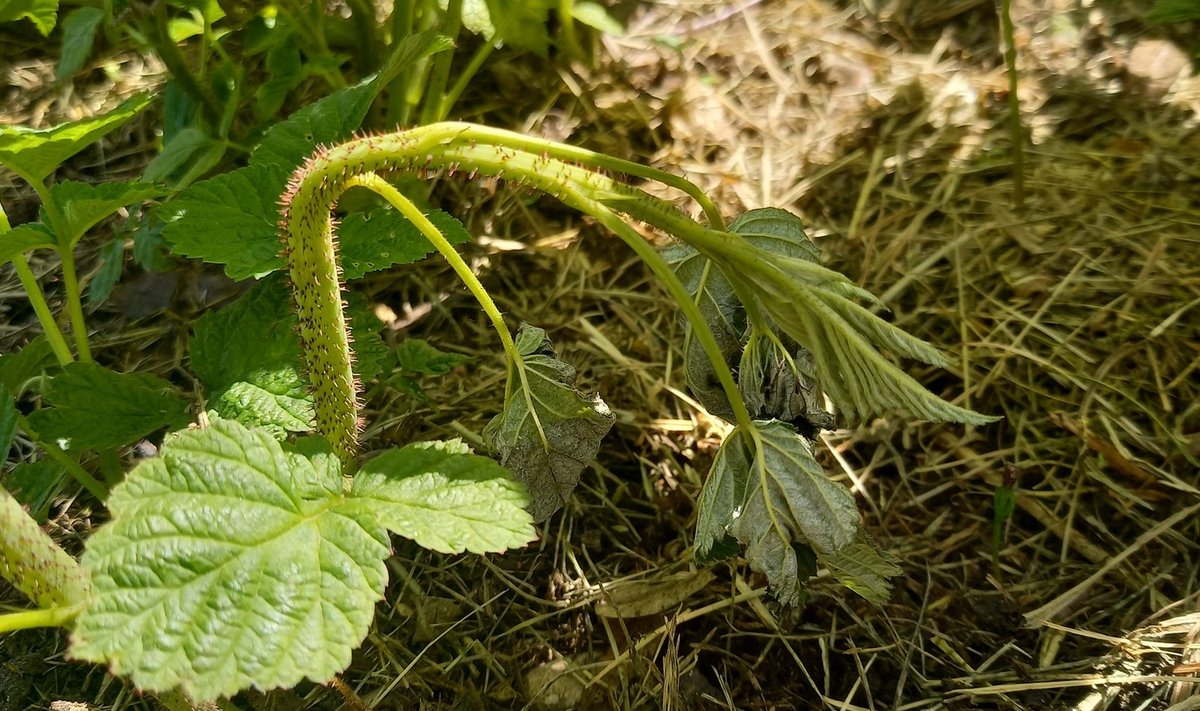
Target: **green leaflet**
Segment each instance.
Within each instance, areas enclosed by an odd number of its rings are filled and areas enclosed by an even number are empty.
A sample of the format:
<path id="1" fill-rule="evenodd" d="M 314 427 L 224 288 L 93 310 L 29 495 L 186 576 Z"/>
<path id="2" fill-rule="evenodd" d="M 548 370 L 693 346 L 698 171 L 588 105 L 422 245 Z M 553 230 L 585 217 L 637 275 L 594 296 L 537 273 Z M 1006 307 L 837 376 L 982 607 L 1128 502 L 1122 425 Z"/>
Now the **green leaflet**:
<path id="1" fill-rule="evenodd" d="M 754 433 L 737 428 L 725 441 L 701 496 L 695 553 L 700 562 L 714 559 L 713 551 L 729 533 L 746 547 L 746 557 L 753 569 L 765 574 L 776 597 L 786 605 L 801 601 L 803 580 L 808 577 L 807 550 L 842 583 L 872 602 L 881 603 L 889 593 L 887 578 L 901 573 L 890 558 L 877 549 L 864 530 L 854 498 L 845 487 L 828 479 L 811 454 L 811 445 L 785 422 L 759 422 Z"/>
<path id="2" fill-rule="evenodd" d="M 997 419 L 947 403 L 924 388 L 879 353 L 878 348 L 942 367 L 947 362 L 934 347 L 883 320 L 850 299 L 861 299 L 878 306 L 877 299 L 839 273 L 815 263 L 816 250 L 804 235 L 800 219 L 784 210 L 770 208 L 750 211 L 731 223 L 730 230 L 742 236 L 747 244 L 735 245 L 702 256 L 691 252 L 676 260 L 676 269 L 690 289 L 697 288 L 683 276 L 702 272 L 703 266 L 719 265 L 722 277 L 711 277 L 699 287 L 710 293 L 709 300 L 736 315 L 738 302 L 728 279 L 734 279 L 740 293 L 754 296 L 756 308 L 767 316 L 772 328 L 810 353 L 815 366 L 817 384 L 827 392 L 849 421 L 856 422 L 871 413 L 891 410 L 928 420 L 986 424 Z"/>
<path id="3" fill-rule="evenodd" d="M 516 339 L 528 385 L 514 372 L 507 385 L 504 410 L 489 423 L 482 434 L 500 458 L 500 462 L 528 487 L 532 499 L 531 510 L 534 520 L 544 520 L 560 508 L 577 485 L 583 471 L 598 453 L 601 441 L 616 419 L 598 396 L 586 397 L 574 388 L 575 368 L 555 357 L 551 343 L 542 329 L 522 324 Z"/>
<path id="4" fill-rule="evenodd" d="M 40 376 L 48 369 L 56 369 L 58 365 L 48 339 L 43 335 L 39 335 L 17 352 L 0 354 L 0 387 L 4 388 L 14 395 L 20 396 L 32 380 Z"/>
<path id="5" fill-rule="evenodd" d="M 56 218 L 49 222 L 64 233 L 56 236 L 60 250 L 73 249 L 81 238 L 90 228 L 122 207 L 147 200 L 165 193 L 161 187 L 137 181 L 111 182 L 96 185 L 74 181 L 57 182 L 50 190 L 51 202 L 45 208 Z"/>
<path id="6" fill-rule="evenodd" d="M 104 16 L 104 9 L 96 7 L 80 7 L 67 14 L 62 23 L 62 48 L 58 65 L 55 74 L 58 81 L 66 81 L 82 68 L 92 51 L 95 33 Z"/>
<path id="7" fill-rule="evenodd" d="M 41 223 L 26 223 L 4 232 L 0 233 L 0 264 L 7 262 L 27 252 L 36 249 L 54 248 L 56 244 L 55 235 L 50 229 Z"/>
<path id="8" fill-rule="evenodd" d="M 159 457 L 141 463 L 108 499 L 113 519 L 90 538 L 82 562 L 93 579 L 94 599 L 80 616 L 71 642 L 73 658 L 107 664 L 114 673 L 126 675 L 141 688 L 155 692 L 180 688 L 198 701 L 215 699 L 251 686 L 262 689 L 292 686 L 306 678 L 323 683 L 346 666 L 369 629 L 375 603 L 382 598 L 387 576 L 384 561 L 389 554 L 388 526 L 438 550 L 496 551 L 533 540 L 533 528 L 522 507 L 527 497 L 494 462 L 468 453 L 461 443 L 428 443 L 386 453 L 365 464 L 347 493 L 336 456 L 308 439 L 289 449 L 264 433 L 219 419 L 209 428 L 178 433 L 167 440 Z"/>
<path id="9" fill-rule="evenodd" d="M 65 160 L 126 122 L 149 105 L 152 99 L 151 95 L 138 95 L 127 100 L 106 114 L 46 129 L 30 129 L 18 126 L 8 126 L 0 128 L 0 162 L 30 182 L 40 182 L 62 164 Z M 0 20 L 4 11 L 0 8 Z"/>
<path id="10" fill-rule="evenodd" d="M 45 397 L 55 406 L 36 411 L 29 415 L 29 423 L 44 441 L 57 444 L 63 450 L 105 449 L 129 444 L 159 429 L 184 427 L 189 422 L 188 401 L 180 397 L 172 385 L 156 377 L 144 374 L 118 374 L 94 363 L 75 362 L 67 365 L 51 381 Z"/>

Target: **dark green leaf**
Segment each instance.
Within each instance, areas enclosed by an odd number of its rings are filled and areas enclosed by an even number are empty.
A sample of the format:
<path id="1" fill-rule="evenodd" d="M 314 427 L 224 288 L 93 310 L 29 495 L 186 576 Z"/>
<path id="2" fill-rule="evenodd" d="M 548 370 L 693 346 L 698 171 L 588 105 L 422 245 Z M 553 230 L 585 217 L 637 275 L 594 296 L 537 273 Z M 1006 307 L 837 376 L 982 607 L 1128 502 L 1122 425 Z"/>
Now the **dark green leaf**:
<path id="1" fill-rule="evenodd" d="M 422 339 L 408 338 L 403 341 L 396 347 L 397 365 L 401 370 L 422 375 L 444 375 L 450 372 L 453 368 L 470 361 L 471 357 L 464 354 L 443 352 Z"/>
<path id="2" fill-rule="evenodd" d="M 0 387 L 19 397 L 24 391 L 29 381 L 42 375 L 46 370 L 57 366 L 52 347 L 48 339 L 43 335 L 39 335 L 18 352 L 0 355 Z"/>
<path id="3" fill-rule="evenodd" d="M 261 142 L 251 154 L 250 167 L 268 166 L 287 173 L 302 163 L 304 159 L 322 145 L 332 145 L 350 138 L 359 127 L 380 87 L 373 77 L 353 86 L 342 89 L 294 113 L 286 120 L 275 125 L 267 131 Z"/>
<path id="4" fill-rule="evenodd" d="M 80 7 L 70 12 L 64 19 L 62 25 L 62 49 L 55 77 L 60 81 L 65 81 L 81 69 L 91 53 L 96 30 L 104 16 L 104 9 L 95 7 Z"/>
<path id="5" fill-rule="evenodd" d="M 164 235 L 176 254 L 224 265 L 226 274 L 235 280 L 264 276 L 285 266 L 285 260 L 280 255 L 281 247 L 278 224 L 279 214 L 278 201 L 288 178 L 284 169 L 271 166 L 254 166 L 236 170 L 192 185 L 155 212 L 166 224 Z"/>
<path id="6" fill-rule="evenodd" d="M 88 284 L 87 291 L 88 304 L 94 307 L 103 303 L 110 295 L 118 282 L 123 271 L 125 246 L 123 240 L 114 240 L 103 247 L 99 254 L 101 262 L 99 270 Z"/>
<path id="7" fill-rule="evenodd" d="M 3 487 L 28 509 L 30 515 L 40 523 L 45 523 L 50 506 L 62 490 L 66 481 L 66 470 L 64 466 L 50 459 L 44 459 L 34 462 L 20 462 L 3 479 Z"/>
<path id="8" fill-rule="evenodd" d="M 209 170 L 216 166 L 225 153 L 225 144 L 210 137 L 204 130 L 194 127 L 188 127 L 181 130 L 166 141 L 161 152 L 150 162 L 143 175 L 143 179 L 149 181 L 166 181 L 174 177 L 171 184 L 177 188 L 185 187 Z"/>
<path id="9" fill-rule="evenodd" d="M 19 413 L 12 395 L 7 388 L 0 387 L 0 465 L 7 461 L 9 451 L 15 436 Z"/>
<path id="10" fill-rule="evenodd" d="M 184 427 L 189 421 L 188 402 L 177 394 L 176 389 L 164 380 L 145 374 L 119 374 L 93 363 L 76 362 L 66 365 L 51 382 L 45 396 L 55 406 L 37 411 L 29 415 L 30 424 L 45 442 L 55 443 L 63 450 L 105 449 L 129 444 L 159 429 Z"/>
<path id="11" fill-rule="evenodd" d="M 388 208 L 381 208 L 365 213 L 357 213 L 347 216 L 338 227 L 339 253 L 345 280 L 358 279 L 368 273 L 385 269 L 397 264 L 406 264 L 418 261 L 435 251 L 426 238 L 406 219 L 396 211 Z M 460 221 L 444 212 L 435 210 L 426 214 L 452 245 L 470 241 L 470 236 Z"/>
<path id="12" fill-rule="evenodd" d="M 130 98 L 108 113 L 94 117 L 45 129 L 31 129 L 18 126 L 0 127 L 0 162 L 30 182 L 41 181 L 61 165 L 65 160 L 126 122 L 150 104 L 152 96 L 143 94 Z"/>
<path id="13" fill-rule="evenodd" d="M 507 469 L 528 486 L 532 500 L 531 511 L 535 520 L 544 520 L 561 507 L 577 485 L 583 471 L 595 458 L 603 438 L 616 419 L 598 396 L 585 396 L 574 388 L 576 373 L 573 367 L 556 358 L 544 330 L 523 324 L 516 339 L 524 368 L 525 378 L 513 375 L 507 385 L 504 410 L 486 426 L 483 435 Z"/>
<path id="14" fill-rule="evenodd" d="M 721 445 L 704 485 L 698 504 L 698 517 L 695 532 L 694 552 L 697 563 L 703 565 L 730 557 L 740 551 L 737 541 L 732 535 L 732 528 L 746 500 L 746 490 L 750 473 L 752 445 L 745 434 L 735 429 Z"/>

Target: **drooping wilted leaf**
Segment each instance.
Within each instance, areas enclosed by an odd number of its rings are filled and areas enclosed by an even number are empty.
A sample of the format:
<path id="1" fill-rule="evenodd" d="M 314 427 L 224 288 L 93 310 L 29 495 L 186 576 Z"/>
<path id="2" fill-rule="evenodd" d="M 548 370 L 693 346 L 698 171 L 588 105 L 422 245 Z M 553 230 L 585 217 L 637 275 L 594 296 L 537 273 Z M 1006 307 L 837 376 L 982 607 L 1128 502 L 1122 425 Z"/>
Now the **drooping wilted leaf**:
<path id="1" fill-rule="evenodd" d="M 789 351 L 775 335 L 752 329 L 742 354 L 737 375 L 739 390 L 752 416 L 757 419 L 778 419 L 793 423 L 805 434 L 811 435 L 820 430 L 834 429 L 835 421 L 833 415 L 825 410 L 822 394 L 817 384 L 811 354 L 805 349 L 794 345 Z"/>
<path id="2" fill-rule="evenodd" d="M 872 602 L 883 602 L 889 591 L 888 578 L 900 573 L 899 567 L 875 547 L 863 528 L 859 511 L 848 488 L 830 480 L 813 458 L 810 444 L 785 422 L 756 422 L 756 433 L 735 431 L 738 446 L 750 449 L 748 472 L 732 468 L 728 474 L 746 476 L 745 501 L 735 512 L 730 531 L 746 548 L 746 556 L 753 569 L 765 573 L 776 597 L 787 605 L 800 601 L 805 564 L 802 554 L 804 546 L 816 554 L 817 560 L 843 584 Z M 740 468 L 745 460 L 734 460 Z"/>
<path id="3" fill-rule="evenodd" d="M 694 542 L 694 552 L 697 563 L 704 565 L 730 557 L 739 551 L 738 540 L 732 536 L 732 528 L 746 500 L 746 490 L 749 478 L 753 443 L 745 432 L 735 429 L 723 442 L 715 458 L 704 485 L 697 505 L 698 513 Z"/>
<path id="4" fill-rule="evenodd" d="M 515 367 L 506 389 L 504 410 L 487 425 L 483 434 L 503 465 L 528 487 L 532 501 L 531 512 L 535 520 L 543 520 L 560 508 L 578 483 L 583 471 L 598 453 L 601 440 L 616 420 L 598 394 L 587 397 L 574 388 L 576 369 L 555 357 L 551 343 L 542 329 L 523 325 L 517 336 L 516 343 L 523 365 L 524 379 Z"/>

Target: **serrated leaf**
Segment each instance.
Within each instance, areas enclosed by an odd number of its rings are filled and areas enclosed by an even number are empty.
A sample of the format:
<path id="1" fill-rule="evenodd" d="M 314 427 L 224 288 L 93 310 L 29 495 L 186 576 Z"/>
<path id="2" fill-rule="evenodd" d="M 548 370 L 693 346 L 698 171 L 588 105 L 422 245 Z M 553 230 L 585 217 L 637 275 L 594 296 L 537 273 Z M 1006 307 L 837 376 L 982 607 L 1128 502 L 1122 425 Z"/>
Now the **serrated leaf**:
<path id="1" fill-rule="evenodd" d="M 52 347 L 45 335 L 40 335 L 32 340 L 19 351 L 14 353 L 0 354 L 0 387 L 17 396 L 23 393 L 29 381 L 43 374 L 46 370 L 57 366 Z"/>
<path id="2" fill-rule="evenodd" d="M 166 224 L 163 234 L 176 254 L 223 265 L 227 275 L 234 280 L 259 278 L 284 267 L 286 261 L 280 255 L 278 198 L 286 186 L 287 172 L 276 166 L 252 166 L 225 173 L 190 186 L 155 212 Z"/>
<path id="3" fill-rule="evenodd" d="M 95 185 L 76 181 L 63 181 L 52 186 L 50 190 L 51 200 L 46 209 L 56 218 L 49 223 L 63 233 L 57 235 L 61 249 L 73 249 L 79 240 L 91 227 L 123 207 L 161 195 L 164 191 L 161 187 L 138 181 L 110 182 Z"/>
<path id="4" fill-rule="evenodd" d="M 513 480 L 505 469 L 491 459 L 471 454 L 461 441 L 414 443 L 398 450 L 390 450 L 364 464 L 355 477 L 352 496 L 366 503 L 377 520 L 399 535 L 412 539 L 425 548 L 444 553 L 470 552 L 475 553 L 498 552 L 525 545 L 537 538 L 530 516 L 525 508 L 530 500 L 525 487 Z"/>
<path id="5" fill-rule="evenodd" d="M 801 598 L 803 562 L 795 546 L 807 546 L 840 582 L 872 602 L 881 603 L 890 589 L 886 579 L 901 573 L 890 558 L 876 549 L 863 528 L 859 511 L 849 490 L 828 478 L 813 458 L 810 444 L 785 422 L 756 422 L 757 435 L 738 430 L 730 437 L 741 436 L 737 445 L 746 447 L 750 452 L 745 501 L 729 529 L 746 548 L 746 557 L 753 569 L 765 573 L 776 597 L 784 604 L 796 604 Z"/>
<path id="6" fill-rule="evenodd" d="M 43 36 L 48 36 L 57 23 L 58 0 L 0 0 L 0 22 L 9 22 L 24 18 L 28 18 Z"/>
<path id="7" fill-rule="evenodd" d="M 487 425 L 483 434 L 490 447 L 499 455 L 501 463 L 529 488 L 533 518 L 539 522 L 561 508 L 577 484 L 583 471 L 598 453 L 601 441 L 616 420 L 599 396 L 587 397 L 574 388 L 576 373 L 573 367 L 556 358 L 544 330 L 523 324 L 517 335 L 516 344 L 524 367 L 525 379 L 513 374 L 507 385 L 504 410 Z"/>
<path id="8" fill-rule="evenodd" d="M 55 72 L 57 80 L 62 81 L 68 79 L 81 69 L 91 53 L 96 30 L 104 16 L 104 9 L 95 7 L 80 7 L 67 14 L 62 23 L 62 49 L 58 65 Z"/>
<path id="9" fill-rule="evenodd" d="M 70 653 L 77 659 L 109 664 L 111 671 L 152 692 L 181 688 L 197 701 L 210 700 L 253 686 L 263 689 L 294 686 L 306 677 L 320 683 L 345 667 L 370 626 L 374 603 L 382 597 L 387 575 L 383 562 L 389 551 L 386 530 L 361 507 L 347 505 L 336 461 L 288 453 L 268 435 L 225 420 L 203 430 L 182 432 L 166 442 L 159 457 L 141 463 L 111 494 L 108 504 L 113 519 L 90 538 L 82 560 L 94 583 L 94 602 L 79 616 Z"/>
<path id="10" fill-rule="evenodd" d="M 123 240 L 113 240 L 99 250 L 100 266 L 87 286 L 87 301 L 90 306 L 94 307 L 104 303 L 115 288 L 123 272 L 125 245 Z"/>
<path id="11" fill-rule="evenodd" d="M 0 162 L 30 182 L 40 182 L 68 158 L 123 124 L 149 105 L 153 97 L 145 94 L 130 98 L 106 114 L 45 129 L 31 129 L 19 126 L 0 127 Z"/>
<path id="12" fill-rule="evenodd" d="M 891 410 L 930 420 L 985 424 L 996 419 L 942 401 L 878 353 L 879 348 L 936 365 L 947 363 L 934 347 L 883 320 L 850 299 L 859 298 L 877 305 L 877 299 L 839 273 L 815 263 L 816 249 L 806 237 L 800 219 L 785 210 L 766 208 L 749 212 L 732 222 L 730 229 L 744 237 L 744 244 L 728 246 L 728 253 L 699 253 L 689 247 L 675 247 L 673 252 L 664 252 L 689 289 L 700 294 L 700 304 L 711 327 L 723 325 L 710 314 L 716 309 L 727 321 L 735 303 L 739 305 L 730 278 L 736 280 L 742 294 L 754 295 L 758 307 L 781 333 L 812 355 L 818 385 L 830 395 L 838 409 L 853 423 L 871 413 Z M 703 373 L 702 354 L 688 351 L 690 385 L 693 371 Z M 714 412 L 726 417 L 723 397 L 710 386 L 717 408 Z M 696 273 L 708 278 L 697 287 Z M 715 264 L 720 270 L 707 269 Z"/>
<path id="13" fill-rule="evenodd" d="M 737 541 L 732 535 L 732 527 L 746 499 L 746 489 L 750 472 L 751 448 L 744 433 L 734 430 L 722 443 L 705 482 L 697 505 L 698 515 L 695 531 L 694 555 L 698 564 L 705 565 L 734 555 L 740 550 Z"/>
<path id="14" fill-rule="evenodd" d="M 534 535 L 518 489 L 495 463 L 470 454 L 458 443 L 416 445 L 383 454 L 365 465 L 347 493 L 337 459 L 326 443 L 307 437 L 290 448 L 232 421 L 217 420 L 207 429 L 181 432 L 167 439 L 159 457 L 143 462 L 113 491 L 108 503 L 112 519 L 89 539 L 82 561 L 94 580 L 94 600 L 79 617 L 72 640 L 72 657 L 105 664 L 149 692 L 181 688 L 197 701 L 213 700 L 252 686 L 261 689 L 293 686 L 306 678 L 321 684 L 344 668 L 368 631 L 375 603 L 382 598 L 386 582 L 387 526 L 442 550 L 495 550 L 529 541 Z"/>
<path id="15" fill-rule="evenodd" d="M 802 347 L 785 348 L 783 342 L 757 329 L 752 329 L 741 357 L 737 372 L 739 390 L 752 417 L 756 419 L 778 419 L 789 422 L 802 429 L 804 434 L 811 435 L 820 430 L 829 430 L 835 427 L 834 416 L 825 410 L 822 394 L 818 386 L 811 354 Z"/>
<path id="16" fill-rule="evenodd" d="M 41 223 L 26 223 L 4 232 L 0 233 L 0 264 L 7 262 L 34 249 L 57 248 L 54 232 Z"/>
<path id="17" fill-rule="evenodd" d="M 184 427 L 189 421 L 188 402 L 177 394 L 175 388 L 165 381 L 146 374 L 118 374 L 94 363 L 75 362 L 67 365 L 51 381 L 45 396 L 55 406 L 34 412 L 29 417 L 30 424 L 43 440 L 56 443 L 63 450 L 105 449 L 129 444 L 159 429 Z"/>
<path id="18" fill-rule="evenodd" d="M 290 296 L 282 278 L 271 278 L 257 284 L 234 303 L 218 311 L 207 313 L 197 320 L 190 346 L 192 368 L 212 394 L 209 405 L 220 416 L 246 425 L 264 427 L 279 439 L 289 433 L 311 430 L 313 418 L 312 400 L 303 373 Z"/>
<path id="19" fill-rule="evenodd" d="M 368 273 L 385 269 L 395 265 L 415 262 L 436 251 L 424 236 L 405 218 L 394 209 L 382 208 L 363 213 L 357 213 L 347 216 L 338 227 L 339 255 L 345 279 L 352 280 L 360 278 Z M 452 245 L 470 242 L 470 235 L 460 221 L 445 212 L 433 210 L 426 215 Z"/>

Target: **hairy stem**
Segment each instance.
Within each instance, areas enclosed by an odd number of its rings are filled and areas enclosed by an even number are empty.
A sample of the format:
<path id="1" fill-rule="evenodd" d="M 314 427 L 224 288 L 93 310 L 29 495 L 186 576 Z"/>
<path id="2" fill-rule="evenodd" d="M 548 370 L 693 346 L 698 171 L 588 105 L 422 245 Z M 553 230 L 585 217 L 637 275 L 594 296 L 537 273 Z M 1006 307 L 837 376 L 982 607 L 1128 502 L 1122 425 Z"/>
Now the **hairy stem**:
<path id="1" fill-rule="evenodd" d="M 55 543 L 10 493 L 0 487 L 0 575 L 44 609 L 69 607 L 85 602 L 90 595 L 90 584 L 87 576 L 80 564 Z"/>

